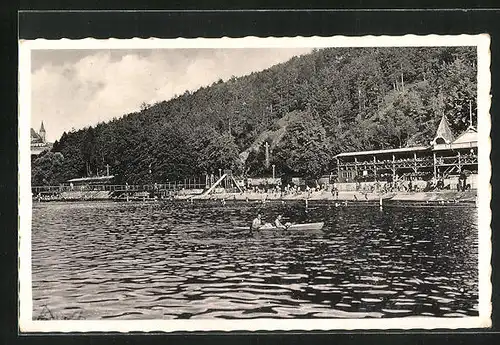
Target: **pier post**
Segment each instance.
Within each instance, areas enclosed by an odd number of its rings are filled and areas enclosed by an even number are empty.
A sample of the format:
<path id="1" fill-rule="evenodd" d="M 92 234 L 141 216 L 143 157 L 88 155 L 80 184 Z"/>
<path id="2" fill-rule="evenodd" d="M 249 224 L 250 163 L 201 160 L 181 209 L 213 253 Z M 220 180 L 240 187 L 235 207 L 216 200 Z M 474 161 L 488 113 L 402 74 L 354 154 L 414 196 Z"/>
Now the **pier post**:
<path id="1" fill-rule="evenodd" d="M 265 143 L 265 167 L 268 168 L 269 168 L 269 145 L 267 141 Z"/>
<path id="2" fill-rule="evenodd" d="M 433 162 L 434 164 L 433 163 L 434 172 L 433 170 L 434 178 L 437 178 L 437 167 L 436 152 L 433 152 Z"/>
<path id="3" fill-rule="evenodd" d="M 340 161 L 338 157 L 336 158 L 337 168 L 337 182 L 340 176 Z"/>
<path id="4" fill-rule="evenodd" d="M 461 172 L 462 170 L 461 160 L 461 156 L 460 151 L 456 152 L 458 153 L 458 171 Z"/>
<path id="5" fill-rule="evenodd" d="M 397 180 L 396 179 L 396 173 L 395 160 L 395 156 L 396 155 L 392 154 L 392 165 L 393 181 Z"/>

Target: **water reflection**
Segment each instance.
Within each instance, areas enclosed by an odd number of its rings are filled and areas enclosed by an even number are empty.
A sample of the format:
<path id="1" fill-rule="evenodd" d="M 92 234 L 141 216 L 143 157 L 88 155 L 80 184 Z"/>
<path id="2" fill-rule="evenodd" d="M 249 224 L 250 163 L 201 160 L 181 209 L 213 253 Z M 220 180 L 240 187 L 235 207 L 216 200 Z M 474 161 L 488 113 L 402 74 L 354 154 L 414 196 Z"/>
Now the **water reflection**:
<path id="1" fill-rule="evenodd" d="M 477 267 L 477 212 L 475 208 L 433 207 L 389 207 L 380 212 L 378 206 L 346 206 L 339 207 L 326 203 L 310 203 L 306 213 L 303 203 L 269 203 L 264 206 L 251 203 L 230 202 L 224 207 L 215 202 L 202 201 L 191 204 L 177 202 L 155 203 L 39 203 L 34 205 L 32 239 L 34 317 L 38 317 L 45 305 L 59 318 L 70 317 L 76 309 L 84 319 L 254 318 L 327 318 L 396 317 L 415 315 L 456 317 L 478 314 Z M 299 231 L 286 233 L 274 231 L 250 235 L 246 227 L 259 210 L 269 222 L 279 213 L 292 222 L 326 222 L 322 232 Z"/>

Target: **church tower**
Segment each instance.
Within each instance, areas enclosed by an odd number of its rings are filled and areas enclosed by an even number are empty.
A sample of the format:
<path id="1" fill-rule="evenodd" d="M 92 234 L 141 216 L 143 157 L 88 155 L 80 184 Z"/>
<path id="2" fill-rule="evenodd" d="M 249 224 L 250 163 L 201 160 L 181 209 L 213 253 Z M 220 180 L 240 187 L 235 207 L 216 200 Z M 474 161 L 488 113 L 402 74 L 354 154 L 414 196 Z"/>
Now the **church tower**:
<path id="1" fill-rule="evenodd" d="M 39 134 L 44 143 L 46 142 L 46 133 L 43 122 L 42 120 L 40 130 L 39 129 Z"/>

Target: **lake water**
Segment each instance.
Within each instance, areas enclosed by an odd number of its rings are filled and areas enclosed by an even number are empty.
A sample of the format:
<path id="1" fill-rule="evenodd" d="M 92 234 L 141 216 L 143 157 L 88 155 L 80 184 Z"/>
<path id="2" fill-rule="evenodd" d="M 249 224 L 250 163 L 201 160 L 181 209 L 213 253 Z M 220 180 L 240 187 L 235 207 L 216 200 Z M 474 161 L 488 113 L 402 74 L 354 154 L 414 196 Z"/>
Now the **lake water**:
<path id="1" fill-rule="evenodd" d="M 214 201 L 198 201 L 193 204 L 177 201 L 165 202 L 126 202 L 33 203 L 32 257 L 33 319 L 99 319 L 308 318 L 434 316 L 457 317 L 478 315 L 477 209 L 473 207 L 387 207 L 381 211 L 379 207 L 359 204 L 337 207 L 330 202 L 310 202 L 307 212 L 302 202 L 282 204 L 278 202 L 261 205 L 255 203 L 229 202 L 224 206 Z M 260 209 L 267 221 L 272 221 L 278 213 L 284 214 L 285 221 L 300 222 L 325 221 L 324 231 L 270 232 L 250 235 L 243 227 L 248 225 Z"/>

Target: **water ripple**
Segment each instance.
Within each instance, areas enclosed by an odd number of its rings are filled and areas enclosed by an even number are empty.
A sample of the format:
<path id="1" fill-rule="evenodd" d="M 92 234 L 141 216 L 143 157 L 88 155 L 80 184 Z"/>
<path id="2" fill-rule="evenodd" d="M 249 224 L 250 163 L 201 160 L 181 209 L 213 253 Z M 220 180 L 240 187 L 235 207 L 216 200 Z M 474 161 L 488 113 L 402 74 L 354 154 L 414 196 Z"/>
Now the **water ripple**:
<path id="1" fill-rule="evenodd" d="M 200 319 L 217 318 L 234 319 L 269 318 L 367 318 L 418 316 L 462 317 L 478 315 L 477 264 L 477 212 L 475 208 L 391 208 L 381 212 L 376 206 L 332 208 L 328 203 L 314 202 L 306 213 L 302 203 L 272 203 L 261 209 L 261 205 L 232 202 L 223 207 L 211 200 L 189 204 L 182 202 L 134 203 L 35 203 L 33 211 L 32 242 L 32 257 L 34 318 L 40 317 L 46 305 L 57 318 L 114 319 Z M 287 232 L 277 231 L 250 235 L 244 228 L 258 211 L 269 222 L 279 213 L 288 221 L 303 222 L 325 221 L 324 232 Z"/>

